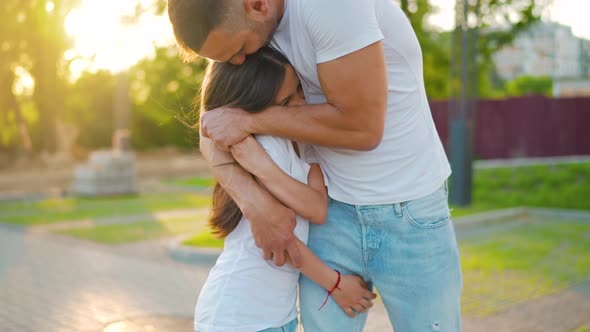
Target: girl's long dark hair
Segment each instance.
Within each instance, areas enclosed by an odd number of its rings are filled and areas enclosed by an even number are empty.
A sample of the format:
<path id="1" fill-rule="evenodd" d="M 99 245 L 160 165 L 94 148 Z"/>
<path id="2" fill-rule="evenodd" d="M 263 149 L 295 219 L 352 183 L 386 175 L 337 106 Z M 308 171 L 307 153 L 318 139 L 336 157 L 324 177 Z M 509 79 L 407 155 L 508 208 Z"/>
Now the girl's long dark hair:
<path id="1" fill-rule="evenodd" d="M 222 106 L 230 106 L 243 109 L 249 112 L 258 112 L 272 105 L 284 80 L 286 71 L 285 66 L 290 63 L 281 53 L 269 47 L 264 47 L 255 53 L 248 56 L 242 65 L 233 65 L 229 63 L 213 62 L 209 63 L 201 90 L 201 112 L 209 111 Z M 229 195 L 217 182 L 213 190 L 212 211 L 208 223 L 214 235 L 220 238 L 224 238 L 236 228 L 242 218 L 243 214 L 237 205 Z"/>

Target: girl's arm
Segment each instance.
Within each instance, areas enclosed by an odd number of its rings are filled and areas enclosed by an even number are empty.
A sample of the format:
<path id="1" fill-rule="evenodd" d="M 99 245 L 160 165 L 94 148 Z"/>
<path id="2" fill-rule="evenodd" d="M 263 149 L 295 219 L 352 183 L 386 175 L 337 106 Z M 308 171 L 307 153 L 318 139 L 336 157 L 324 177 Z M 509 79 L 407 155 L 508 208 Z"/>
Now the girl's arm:
<path id="1" fill-rule="evenodd" d="M 262 187 L 266 187 L 277 199 L 300 215 L 311 221 L 319 224 L 324 223 L 327 213 L 328 198 L 321 170 L 318 164 L 312 164 L 308 176 L 308 185 L 304 184 L 285 173 L 268 155 L 264 149 L 252 136 L 231 148 L 231 152 L 242 167 L 253 174 Z M 341 279 L 337 289 L 332 294 L 333 300 L 351 317 L 355 317 L 355 312 L 362 313 L 372 306 L 372 300 L 377 296 L 367 289 L 366 283 L 359 277 L 355 275 L 341 275 Z M 300 240 L 296 238 L 296 244 L 301 255 L 301 265 L 299 269 L 302 273 L 322 287 L 328 292 L 335 286 L 338 280 L 338 273 L 323 262 Z M 287 260 L 289 264 L 293 265 L 289 256 L 287 254 Z M 317 303 L 319 309 L 323 303 Z"/>
<path id="2" fill-rule="evenodd" d="M 331 295 L 335 301 L 345 312 L 349 317 L 355 317 L 356 313 L 363 313 L 373 305 L 372 300 L 376 298 L 376 294 L 372 293 L 368 288 L 366 283 L 358 276 L 354 275 L 341 275 L 341 279 L 338 287 Z M 338 273 L 323 262 L 300 240 L 296 239 L 301 255 L 302 261 L 302 265 L 299 271 L 326 290 L 326 292 L 330 291 L 336 284 L 338 279 Z M 287 262 L 291 265 L 291 260 L 287 256 Z M 322 307 L 322 303 L 317 303 L 318 308 Z"/>
<path id="3" fill-rule="evenodd" d="M 284 172 L 281 169 L 268 155 L 262 146 L 258 143 L 254 137 L 250 136 L 231 148 L 231 152 L 238 163 L 245 169 L 256 177 L 260 184 L 266 187 L 270 193 L 282 203 L 293 210 L 296 214 L 301 216 L 313 223 L 320 224 L 324 223 L 327 215 L 328 196 L 325 186 L 322 172 L 318 164 L 312 164 L 308 176 L 308 183 L 307 185 L 295 179 Z"/>

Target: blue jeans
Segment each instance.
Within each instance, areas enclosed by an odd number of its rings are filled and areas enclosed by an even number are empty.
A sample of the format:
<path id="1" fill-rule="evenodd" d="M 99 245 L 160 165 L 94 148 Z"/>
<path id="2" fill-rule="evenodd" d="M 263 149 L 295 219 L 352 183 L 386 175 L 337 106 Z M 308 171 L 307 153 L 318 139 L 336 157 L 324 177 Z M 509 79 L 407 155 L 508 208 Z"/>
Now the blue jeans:
<path id="1" fill-rule="evenodd" d="M 298 324 L 298 319 L 296 318 L 282 327 L 272 328 L 266 329 L 259 332 L 296 332 Z"/>
<path id="2" fill-rule="evenodd" d="M 462 282 L 458 247 L 448 207 L 448 193 L 445 185 L 434 192 L 422 198 L 402 203 L 368 206 L 356 206 L 330 200 L 327 222 L 323 225 L 310 225 L 308 246 L 327 264 L 345 274 L 358 274 L 369 284 L 376 287 L 385 305 L 395 332 L 447 331 L 452 332 L 461 331 L 460 302 Z M 362 331 L 367 318 L 367 312 L 350 319 L 331 298 L 322 310 L 318 310 L 325 298 L 327 292 L 302 274 L 300 281 L 300 303 L 303 326 L 306 332 L 327 332 L 332 331 L 345 332 Z"/>

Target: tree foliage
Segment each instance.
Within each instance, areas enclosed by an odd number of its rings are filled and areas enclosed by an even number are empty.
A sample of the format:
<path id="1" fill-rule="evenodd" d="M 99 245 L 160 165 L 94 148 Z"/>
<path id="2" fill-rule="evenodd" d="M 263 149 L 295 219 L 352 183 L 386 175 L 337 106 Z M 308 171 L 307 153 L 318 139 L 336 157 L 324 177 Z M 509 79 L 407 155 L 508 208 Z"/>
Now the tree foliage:
<path id="1" fill-rule="evenodd" d="M 508 96 L 540 95 L 552 96 L 553 90 L 553 81 L 551 77 L 545 76 L 538 77 L 528 76 L 521 76 L 511 81 L 506 83 L 506 92 Z"/>
<path id="2" fill-rule="evenodd" d="M 16 79 L 15 68 L 23 68 L 31 74 L 36 82 L 32 98 L 40 118 L 33 130 L 40 133 L 39 138 L 36 142 L 42 150 L 55 151 L 56 145 L 56 123 L 60 110 L 64 108 L 65 88 L 65 81 L 67 69 L 63 56 L 69 45 L 70 41 L 65 31 L 64 24 L 65 18 L 78 2 L 78 0 L 30 0 L 26 1 L 18 0 L 4 0 L 0 10 L 0 36 L 2 41 L 0 47 L 0 90 L 4 97 L 0 103 L 4 119 L 17 119 L 11 126 L 20 126 L 21 140 L 25 140 L 21 128 L 26 125 L 20 109 L 20 103 L 13 90 Z M 3 124 L 10 130 L 10 123 Z"/>
<path id="3" fill-rule="evenodd" d="M 56 146 L 56 120 L 72 123 L 79 131 L 78 144 L 88 148 L 110 147 L 113 127 L 113 100 L 116 78 L 109 72 L 84 73 L 76 82 L 67 82 L 69 64 L 64 58 L 64 53 L 71 45 L 64 27 L 64 21 L 70 11 L 80 4 L 82 0 L 3 0 L 0 10 L 0 151 L 17 150 L 30 151 L 31 144 L 38 151 L 54 151 Z M 151 148 L 165 145 L 194 146 L 196 136 L 180 120 L 193 124 L 197 121 L 194 110 L 194 101 L 202 79 L 205 61 L 194 64 L 184 64 L 179 60 L 175 46 L 156 48 L 154 56 L 143 60 L 128 70 L 132 103 L 132 139 L 136 148 Z M 517 34 L 538 20 L 544 0 L 470 0 L 471 8 L 476 15 L 470 28 L 478 27 L 480 32 L 478 48 L 479 94 L 484 97 L 504 95 L 502 83 L 495 78 L 492 55 L 502 47 L 512 42 Z M 400 0 L 400 6 L 409 18 L 422 47 L 424 63 L 424 74 L 428 97 L 438 99 L 449 98 L 451 84 L 457 83 L 450 81 L 451 45 L 451 33 L 438 31 L 428 24 L 429 16 L 437 11 L 430 0 Z M 164 14 L 167 0 L 154 0 L 151 5 L 138 1 L 135 13 L 122 19 L 132 26 L 142 15 Z M 29 94 L 16 93 L 15 88 L 22 72 L 30 74 L 34 80 L 34 90 Z M 508 85 L 509 93 L 536 91 L 531 82 L 514 82 Z"/>
<path id="4" fill-rule="evenodd" d="M 483 97 L 497 97 L 503 94 L 502 83 L 496 78 L 494 65 L 492 56 L 501 48 L 513 42 L 518 33 L 523 31 L 539 20 L 541 11 L 544 7 L 546 1 L 540 0 L 470 0 L 468 11 L 470 11 L 468 29 L 472 32 L 476 27 L 479 31 L 477 48 L 478 94 Z M 437 10 L 432 4 L 430 0 L 400 0 L 400 6 L 408 17 L 414 29 L 422 47 L 424 62 L 424 76 L 426 84 L 427 93 L 430 98 L 439 99 L 449 98 L 450 84 L 459 84 L 450 81 L 451 45 L 451 38 L 450 33 L 442 33 L 427 24 L 428 17 Z"/>
<path id="5" fill-rule="evenodd" d="M 132 128 L 134 147 L 145 148 L 173 144 L 184 147 L 195 146 L 197 136 L 181 122 L 193 124 L 197 121 L 194 101 L 203 78 L 206 61 L 203 59 L 193 64 L 187 64 L 180 61 L 176 48 L 176 46 L 157 48 L 154 59 L 145 59 L 132 68 L 130 72 L 131 80 L 131 92 L 133 100 L 133 109 Z"/>

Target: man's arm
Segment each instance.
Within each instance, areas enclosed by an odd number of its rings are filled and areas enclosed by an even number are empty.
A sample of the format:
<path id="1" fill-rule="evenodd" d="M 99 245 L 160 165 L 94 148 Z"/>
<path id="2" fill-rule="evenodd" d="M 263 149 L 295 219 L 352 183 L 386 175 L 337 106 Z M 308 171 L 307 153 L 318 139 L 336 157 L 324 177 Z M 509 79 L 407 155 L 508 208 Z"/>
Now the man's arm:
<path id="1" fill-rule="evenodd" d="M 285 250 L 293 261 L 294 266 L 299 267 L 301 263 L 301 255 L 293 231 L 296 224 L 294 212 L 285 207 L 255 181 L 251 174 L 247 172 L 238 164 L 230 164 L 219 167 L 214 166 L 230 163 L 234 161 L 231 154 L 220 151 L 211 140 L 201 136 L 200 141 L 200 151 L 211 167 L 213 176 L 232 198 L 250 222 L 252 231 L 257 245 L 263 249 L 265 259 L 272 258 L 277 267 L 285 264 Z"/>
<path id="2" fill-rule="evenodd" d="M 216 144 L 224 150 L 244 138 L 244 133 L 263 134 L 286 137 L 293 140 L 317 145 L 346 148 L 358 150 L 370 150 L 378 146 L 383 135 L 387 101 L 387 80 L 384 53 L 381 42 L 376 42 L 364 48 L 339 58 L 317 65 L 318 73 L 323 91 L 327 99 L 327 104 L 298 106 L 294 107 L 273 106 L 263 112 L 251 114 L 236 109 L 224 108 L 205 113 L 202 120 L 205 135 L 214 139 Z"/>
<path id="3" fill-rule="evenodd" d="M 385 61 L 381 41 L 337 59 L 318 65 L 318 73 L 321 85 L 328 102 L 327 104 L 292 107 L 287 110 L 279 106 L 273 107 L 254 116 L 249 131 L 253 133 L 262 133 L 285 137 L 310 144 L 348 148 L 359 150 L 371 150 L 379 144 L 383 135 L 387 98 L 387 83 Z"/>

